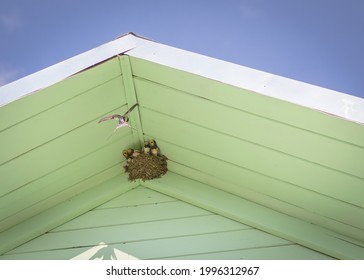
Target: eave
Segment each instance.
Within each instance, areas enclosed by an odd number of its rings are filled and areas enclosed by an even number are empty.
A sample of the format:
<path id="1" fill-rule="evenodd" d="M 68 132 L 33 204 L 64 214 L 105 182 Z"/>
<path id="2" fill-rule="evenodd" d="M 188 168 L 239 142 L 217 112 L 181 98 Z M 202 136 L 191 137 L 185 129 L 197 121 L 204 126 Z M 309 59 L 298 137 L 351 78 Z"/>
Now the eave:
<path id="1" fill-rule="evenodd" d="M 4 105 L 25 95 L 30 94 L 60 81 L 110 58 L 119 55 L 126 54 L 131 57 L 139 58 L 148 61 L 194 74 L 251 91 L 260 94 L 276 98 L 338 116 L 355 122 L 364 123 L 364 101 L 360 98 L 324 88 L 275 75 L 224 61 L 168 46 L 143 38 L 132 33 L 128 33 L 110 42 L 76 56 L 4 86 L 0 87 L 0 104 Z"/>
<path id="2" fill-rule="evenodd" d="M 102 46 L 0 88 L 1 104 L 1 141 L 10 148 L 2 150 L 1 161 L 2 187 L 0 205 L 4 209 L 0 236 L 4 241 L 0 253 L 5 252 L 83 213 L 140 184 L 198 206 L 337 258 L 352 259 L 364 258 L 363 244 L 364 184 L 363 172 L 364 144 L 364 103 L 362 99 L 166 46 L 129 34 Z M 163 151 L 169 158 L 169 174 L 158 181 L 129 183 L 120 167 L 124 162 L 119 155 L 123 148 L 141 146 L 144 139 L 156 138 Z M 131 121 L 134 130 L 119 130 L 108 140 L 115 123 L 97 124 L 97 120 L 104 115 L 124 111 L 136 102 L 140 105 L 132 114 Z M 28 199 L 31 193 L 39 193 L 37 198 Z"/>

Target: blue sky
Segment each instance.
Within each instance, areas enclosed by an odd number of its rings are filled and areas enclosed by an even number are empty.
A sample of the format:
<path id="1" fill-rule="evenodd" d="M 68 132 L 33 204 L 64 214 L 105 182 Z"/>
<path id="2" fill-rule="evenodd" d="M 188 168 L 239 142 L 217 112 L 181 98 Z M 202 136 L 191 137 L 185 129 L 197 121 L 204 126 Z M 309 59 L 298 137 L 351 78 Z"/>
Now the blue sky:
<path id="1" fill-rule="evenodd" d="M 364 1 L 360 0 L 197 0 L 118 0 L 97 0 L 0 0 L 0 86 L 110 41 L 120 35 L 130 31 L 162 43 L 253 68 L 324 87 L 364 98 Z"/>

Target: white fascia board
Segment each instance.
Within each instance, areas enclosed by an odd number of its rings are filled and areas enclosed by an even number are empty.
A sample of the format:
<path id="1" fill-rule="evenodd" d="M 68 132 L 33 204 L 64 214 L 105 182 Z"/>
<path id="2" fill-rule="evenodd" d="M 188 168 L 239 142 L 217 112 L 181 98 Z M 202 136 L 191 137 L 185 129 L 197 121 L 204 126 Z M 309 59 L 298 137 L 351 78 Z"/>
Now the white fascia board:
<path id="1" fill-rule="evenodd" d="M 364 99 L 324 88 L 286 78 L 224 61 L 157 43 L 130 33 L 110 42 L 35 73 L 6 85 L 0 87 L 0 106 L 4 105 L 24 96 L 56 83 L 78 72 L 116 55 L 126 52 L 129 56 L 139 58 L 166 66 L 195 74 L 204 77 L 278 99 L 331 114 L 359 123 L 364 123 Z"/>
<path id="2" fill-rule="evenodd" d="M 127 52 L 128 50 L 133 49 L 136 45 L 136 37 L 132 35 L 127 35 L 119 39 L 117 39 L 93 49 L 51 66 L 39 71 L 13 82 L 0 87 L 0 106 L 2 106 L 26 95 L 31 94 L 44 88 L 54 84 L 87 68 L 121 53 Z"/>
<path id="3" fill-rule="evenodd" d="M 283 100 L 292 103 L 317 110 L 334 115 L 359 123 L 364 123 L 364 99 L 339 92 L 302 82 L 246 67 L 220 60 L 187 51 L 175 48 L 150 41 L 146 41 L 143 45 L 139 46 L 128 52 L 129 56 L 143 59 L 173 68 L 188 72 L 254 92 L 260 94 Z"/>

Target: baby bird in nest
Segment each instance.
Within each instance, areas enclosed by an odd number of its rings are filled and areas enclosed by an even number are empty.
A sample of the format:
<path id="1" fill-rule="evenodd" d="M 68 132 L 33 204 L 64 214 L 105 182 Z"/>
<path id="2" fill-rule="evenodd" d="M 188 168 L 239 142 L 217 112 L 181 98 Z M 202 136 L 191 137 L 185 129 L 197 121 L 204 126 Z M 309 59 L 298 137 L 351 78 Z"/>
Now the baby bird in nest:
<path id="1" fill-rule="evenodd" d="M 150 149 L 151 151 L 150 146 L 150 142 L 147 140 L 144 141 L 144 146 L 142 150 L 143 153 L 146 154 L 150 154 Z"/>
<path id="2" fill-rule="evenodd" d="M 152 155 L 159 156 L 160 154 L 160 150 L 158 146 L 157 145 L 156 141 L 153 139 L 151 139 L 150 142 L 150 150 Z"/>
<path id="3" fill-rule="evenodd" d="M 131 148 L 128 149 L 123 151 L 123 155 L 127 160 L 127 162 L 131 162 L 133 159 L 134 158 L 140 155 L 140 151 L 139 150 L 135 150 Z"/>
<path id="4" fill-rule="evenodd" d="M 133 153 L 132 149 L 128 149 L 123 151 L 123 156 L 126 158 L 127 162 L 131 162 L 132 160 L 132 153 Z"/>

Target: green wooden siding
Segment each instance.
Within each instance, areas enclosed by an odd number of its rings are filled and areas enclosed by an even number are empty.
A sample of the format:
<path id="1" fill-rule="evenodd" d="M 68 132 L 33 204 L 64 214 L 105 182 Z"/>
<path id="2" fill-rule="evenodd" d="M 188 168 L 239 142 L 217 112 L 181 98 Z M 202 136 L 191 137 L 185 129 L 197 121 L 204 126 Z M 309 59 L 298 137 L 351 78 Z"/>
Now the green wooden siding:
<path id="1" fill-rule="evenodd" d="M 5 230 L 52 206 L 85 190 L 97 183 L 119 173 L 120 173 L 121 154 L 114 151 L 120 147 L 119 140 L 127 146 L 133 143 L 130 130 L 124 130 L 107 140 L 113 125 L 109 122 L 102 125 L 97 124 L 97 120 L 106 113 L 115 112 L 126 109 L 125 95 L 118 60 L 114 59 L 99 66 L 69 78 L 60 83 L 18 100 L 1 108 L 1 143 L 3 148 L 0 152 L 1 165 L 0 170 L 1 185 L 0 192 L 0 232 Z M 87 184 L 82 183 L 92 177 Z M 104 172 L 113 169 L 117 172 Z"/>
<path id="2" fill-rule="evenodd" d="M 64 202 L 52 201 L 53 205 L 48 205 L 48 209 L 29 218 L 25 221 L 14 226 L 7 230 L 0 233 L 0 240 L 2 241 L 0 245 L 0 254 L 4 254 L 12 249 L 17 247 L 26 242 L 35 238 L 76 217 L 125 192 L 136 186 L 137 182 L 130 183 L 125 174 L 120 174 L 120 167 L 118 171 L 113 169 L 102 172 L 103 178 L 108 177 L 113 177 L 109 180 L 100 182 L 101 174 L 97 174 L 81 182 L 78 187 L 85 190 L 79 193 L 75 192 L 72 197 L 68 197 Z M 115 176 L 116 173 L 120 175 Z"/>
<path id="3" fill-rule="evenodd" d="M 288 259 L 330 259 L 329 257 L 285 240 L 263 232 L 200 208 L 141 186 L 127 192 L 92 210 L 9 252 L 0 258 L 7 259 L 53 259 L 96 258 L 111 259 L 120 257 L 120 252 L 124 252 L 123 258 L 131 256 L 143 259 L 196 259 L 200 258 L 213 259 Z M 100 250 L 92 251 L 93 247 Z"/>
<path id="4" fill-rule="evenodd" d="M 364 236 L 364 153 L 364 126 L 313 110 L 237 88 L 201 77 L 131 57 L 131 62 L 138 99 L 141 105 L 140 110 L 144 134 L 155 137 L 171 161 L 170 170 L 184 175 L 193 174 L 195 180 L 204 180 L 205 176 L 212 176 L 222 183 L 217 187 L 271 208 L 343 234 L 364 242 Z M 186 167 L 190 169 L 190 173 L 186 173 Z"/>
<path id="5" fill-rule="evenodd" d="M 346 236 L 305 221 L 289 214 L 285 214 L 274 210 L 272 208 L 261 205 L 221 189 L 212 187 L 214 184 L 213 179 L 205 177 L 207 182 L 203 183 L 172 172 L 168 172 L 161 180 L 154 180 L 143 183 L 151 188 L 213 212 L 262 230 L 308 247 L 335 257 L 345 259 L 364 259 L 363 243 Z"/>
<path id="6" fill-rule="evenodd" d="M 272 258 L 295 258 L 302 252 L 307 252 L 307 258 L 316 258 L 318 254 L 296 243 L 338 258 L 364 258 L 364 126 L 335 116 L 300 106 L 142 59 L 124 55 L 117 56 L 74 75 L 58 83 L 0 107 L 0 198 L 0 254 L 28 258 L 72 258 L 88 250 L 96 251 L 100 248 L 111 253 L 114 245 L 120 257 L 159 258 L 261 258 L 261 252 Z M 162 151 L 169 159 L 169 172 L 165 177 L 149 182 L 128 182 L 122 166 L 125 162 L 120 153 L 124 148 L 141 146 L 144 139 L 155 138 Z M 115 121 L 97 123 L 105 115 L 124 112 L 137 101 L 139 105 L 131 114 L 132 129 L 124 128 L 113 133 Z M 139 184 L 169 195 L 165 196 L 140 187 L 101 206 L 106 201 L 127 191 Z M 257 236 L 259 245 L 251 247 L 251 236 Z M 124 198 L 129 196 L 135 205 L 126 205 Z M 150 203 L 143 193 L 147 193 L 157 201 Z M 175 247 L 170 244 L 179 242 L 185 246 Z M 216 241 L 222 239 L 232 240 L 223 244 Z M 29 247 L 29 251 L 18 251 Z M 169 247 L 163 251 L 158 247 Z M 54 236 L 57 242 L 52 246 Z"/>

